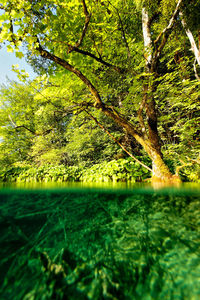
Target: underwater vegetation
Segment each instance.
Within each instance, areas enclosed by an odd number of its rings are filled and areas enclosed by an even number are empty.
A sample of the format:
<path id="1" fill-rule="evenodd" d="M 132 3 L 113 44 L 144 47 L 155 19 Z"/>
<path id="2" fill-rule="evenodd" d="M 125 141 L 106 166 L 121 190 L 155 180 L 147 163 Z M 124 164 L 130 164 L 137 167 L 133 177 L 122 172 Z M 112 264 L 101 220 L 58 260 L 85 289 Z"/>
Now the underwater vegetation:
<path id="1" fill-rule="evenodd" d="M 198 193 L 172 193 L 149 191 L 144 189 L 132 190 L 69 189 L 27 190 L 17 190 L 1 189 L 0 194 L 0 253 L 1 257 L 0 270 L 0 299 L 24 300 L 71 299 L 90 299 L 94 300 L 111 299 L 131 300 L 136 299 L 200 299 L 200 209 Z"/>

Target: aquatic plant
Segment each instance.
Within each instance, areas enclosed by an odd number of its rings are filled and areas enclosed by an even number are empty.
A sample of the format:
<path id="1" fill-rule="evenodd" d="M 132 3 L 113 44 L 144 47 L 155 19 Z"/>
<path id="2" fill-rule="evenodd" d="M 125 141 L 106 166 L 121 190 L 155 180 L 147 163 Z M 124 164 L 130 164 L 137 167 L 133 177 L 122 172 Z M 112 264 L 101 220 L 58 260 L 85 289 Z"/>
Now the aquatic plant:
<path id="1" fill-rule="evenodd" d="M 157 193 L 143 189 L 133 191 L 127 190 L 86 190 L 35 190 L 31 191 L 19 190 L 1 190 L 0 194 L 1 204 L 0 229 L 0 253 L 1 257 L 0 272 L 1 282 L 0 299 L 30 300 L 65 299 L 90 299 L 94 300 L 109 299 L 155 299 L 199 299 L 200 289 L 199 285 L 200 267 L 200 238 L 199 225 L 200 215 L 198 195 L 190 192 L 176 194 L 171 191 Z"/>

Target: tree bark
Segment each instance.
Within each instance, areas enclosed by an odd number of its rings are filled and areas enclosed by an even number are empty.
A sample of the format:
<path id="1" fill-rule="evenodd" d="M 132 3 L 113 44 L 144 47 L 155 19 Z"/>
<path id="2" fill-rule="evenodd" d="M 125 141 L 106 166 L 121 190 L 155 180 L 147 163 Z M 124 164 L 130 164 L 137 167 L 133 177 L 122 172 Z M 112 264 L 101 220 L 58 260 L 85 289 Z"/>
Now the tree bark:
<path id="1" fill-rule="evenodd" d="M 191 46 L 191 51 L 193 52 L 197 62 L 200 67 L 200 49 L 198 49 L 198 48 L 195 41 L 194 37 L 192 33 L 188 27 L 186 22 L 183 16 L 182 12 L 179 13 L 179 14 L 181 18 L 181 22 L 183 27 L 185 30 L 187 36 L 190 42 Z"/>
<path id="2" fill-rule="evenodd" d="M 145 147 L 148 154 L 152 161 L 152 181 L 169 182 L 173 182 L 175 178 L 174 177 L 170 171 L 168 167 L 163 160 L 162 154 L 161 154 L 160 150 L 150 147 L 149 147 L 146 145 Z"/>
<path id="3" fill-rule="evenodd" d="M 198 64 L 200 68 L 200 31 L 198 31 L 198 40 L 199 50 L 198 48 L 193 35 L 188 26 L 183 16 L 183 14 L 181 11 L 179 14 L 180 16 L 182 25 L 185 30 L 187 36 L 190 42 L 191 47 L 191 51 L 192 51 L 195 57 L 194 64 L 193 64 L 195 76 L 198 81 L 200 81 L 200 78 L 197 72 L 196 65 L 196 61 Z"/>
<path id="4" fill-rule="evenodd" d="M 152 180 L 157 181 L 172 182 L 176 180 L 163 160 L 163 159 L 158 131 L 157 117 L 156 104 L 154 98 L 154 94 L 157 87 L 154 81 L 155 74 L 157 73 L 157 68 L 159 61 L 160 55 L 163 48 L 169 35 L 169 33 L 175 21 L 178 11 L 179 6 L 177 6 L 176 10 L 171 19 L 170 20 L 169 24 L 158 37 L 156 42 L 155 49 L 153 49 L 153 43 L 151 35 L 151 24 L 147 9 L 144 7 L 142 10 L 142 27 L 144 43 L 144 55 L 146 64 L 145 65 L 145 72 L 149 74 L 146 81 L 144 85 L 144 89 L 143 106 L 146 110 L 148 134 L 148 138 L 141 143 L 145 150 L 148 154 L 152 161 Z M 139 114 L 140 123 L 144 123 L 141 119 L 141 111 L 139 111 L 140 115 Z M 181 0 L 179 0 L 178 5 L 181 5 Z M 161 41 L 159 46 L 158 41 Z M 162 41 L 161 39 L 162 35 L 163 37 Z"/>
<path id="5" fill-rule="evenodd" d="M 148 75 L 147 80 L 147 82 L 145 82 L 144 87 L 144 95 L 145 103 L 144 107 L 146 108 L 147 121 L 148 131 L 148 137 L 151 144 L 153 148 L 155 148 L 160 154 L 161 156 L 161 150 L 157 126 L 157 119 L 156 104 L 153 95 L 156 89 L 155 82 L 151 83 Z M 142 10 L 142 25 L 144 44 L 144 54 L 146 63 L 145 68 L 145 72 L 152 75 L 151 76 L 151 77 L 155 77 L 154 73 L 156 72 L 157 62 L 158 58 L 154 56 L 152 45 L 151 31 L 150 24 L 151 24 L 148 13 L 145 7 Z"/>

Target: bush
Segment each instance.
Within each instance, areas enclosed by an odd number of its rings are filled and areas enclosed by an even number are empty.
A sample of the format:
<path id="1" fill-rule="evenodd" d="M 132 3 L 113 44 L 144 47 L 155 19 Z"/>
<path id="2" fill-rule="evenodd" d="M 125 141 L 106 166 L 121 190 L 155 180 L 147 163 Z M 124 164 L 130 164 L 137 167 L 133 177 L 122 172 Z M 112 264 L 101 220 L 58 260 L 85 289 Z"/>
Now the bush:
<path id="1" fill-rule="evenodd" d="M 23 168 L 17 167 L 13 167 L 0 172 L 0 180 L 4 182 L 53 182 L 57 181 L 61 182 L 68 181 L 78 181 L 81 175 L 81 171 L 79 167 L 75 166 L 66 167 L 61 165 L 62 166 L 58 166 L 52 167 L 52 166 L 30 167 Z"/>
<path id="2" fill-rule="evenodd" d="M 150 172 L 138 163 L 134 161 L 130 158 L 126 158 L 128 159 L 124 159 L 114 160 L 100 164 L 93 165 L 91 168 L 84 170 L 80 179 L 84 182 L 105 182 L 114 181 L 112 182 L 121 181 L 126 181 L 139 182 L 150 177 Z M 150 164 L 150 160 L 147 158 L 143 158 L 143 162 L 148 165 Z"/>
<path id="3" fill-rule="evenodd" d="M 61 182 L 72 181 L 95 182 L 107 182 L 111 181 L 115 182 L 120 181 L 125 181 L 138 182 L 142 181 L 150 176 L 150 172 L 144 168 L 138 163 L 134 161 L 130 158 L 124 159 L 114 160 L 100 164 L 95 164 L 89 168 L 85 168 L 77 166 L 66 166 L 62 165 L 53 167 L 51 166 L 43 166 L 37 167 L 33 166 L 19 167 L 14 167 L 4 170 L 0 172 L 0 181 L 7 182 Z M 143 162 L 148 165 L 150 165 L 150 160 L 147 158 L 143 158 Z"/>

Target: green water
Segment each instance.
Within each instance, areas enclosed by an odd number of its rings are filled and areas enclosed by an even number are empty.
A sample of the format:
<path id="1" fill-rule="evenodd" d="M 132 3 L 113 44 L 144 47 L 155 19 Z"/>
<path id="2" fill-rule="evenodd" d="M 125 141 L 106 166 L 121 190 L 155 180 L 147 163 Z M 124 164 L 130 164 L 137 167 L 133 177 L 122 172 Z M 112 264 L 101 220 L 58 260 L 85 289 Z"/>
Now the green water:
<path id="1" fill-rule="evenodd" d="M 73 187 L 40 189 L 0 188 L 0 253 L 1 257 L 0 272 L 0 299 L 24 300 L 69 299 L 79 300 L 84 299 L 118 299 L 127 300 L 173 299 L 200 300 L 200 191 L 199 187 L 176 188 L 156 190 L 149 187 L 92 188 Z"/>

